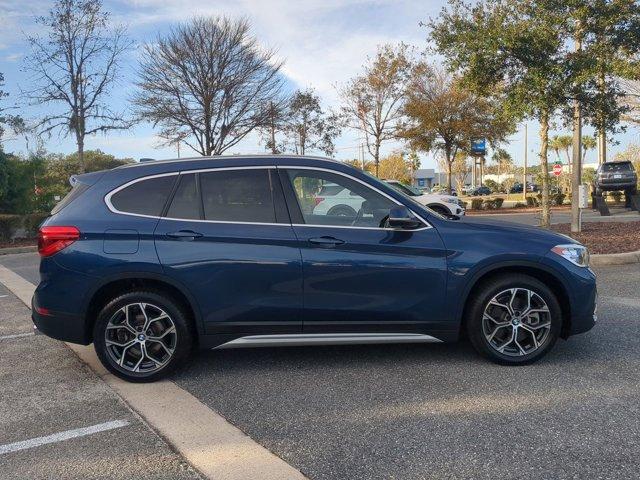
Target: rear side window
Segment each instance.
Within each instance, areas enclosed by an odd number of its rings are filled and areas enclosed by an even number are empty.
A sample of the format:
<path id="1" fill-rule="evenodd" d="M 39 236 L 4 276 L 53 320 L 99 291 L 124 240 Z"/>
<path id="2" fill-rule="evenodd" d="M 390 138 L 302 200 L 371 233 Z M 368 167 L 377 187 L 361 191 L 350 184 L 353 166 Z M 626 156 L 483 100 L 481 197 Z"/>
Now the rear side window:
<path id="1" fill-rule="evenodd" d="M 626 172 L 634 170 L 630 162 L 616 162 L 614 163 L 606 163 L 602 164 L 602 172 Z"/>
<path id="2" fill-rule="evenodd" d="M 157 177 L 139 181 L 115 193 L 111 198 L 111 202 L 114 208 L 121 212 L 143 215 L 156 216 L 160 216 L 165 205 L 177 176 L 171 175 L 169 176 Z"/>
<path id="3" fill-rule="evenodd" d="M 51 215 L 55 215 L 66 206 L 85 192 L 89 187 L 89 185 L 81 183 L 76 183 L 72 188 L 70 192 L 60 201 L 55 205 L 51 212 Z"/>
<path id="4" fill-rule="evenodd" d="M 215 172 L 208 172 L 199 174 L 205 220 L 220 221 L 229 221 L 267 223 L 276 223 L 275 212 L 269 173 L 267 169 L 246 169 L 244 170 L 231 170 Z"/>
<path id="5" fill-rule="evenodd" d="M 201 219 L 200 213 L 201 207 L 200 197 L 198 191 L 195 174 L 189 174 L 180 176 L 180 181 L 166 216 L 170 218 L 181 219 Z"/>

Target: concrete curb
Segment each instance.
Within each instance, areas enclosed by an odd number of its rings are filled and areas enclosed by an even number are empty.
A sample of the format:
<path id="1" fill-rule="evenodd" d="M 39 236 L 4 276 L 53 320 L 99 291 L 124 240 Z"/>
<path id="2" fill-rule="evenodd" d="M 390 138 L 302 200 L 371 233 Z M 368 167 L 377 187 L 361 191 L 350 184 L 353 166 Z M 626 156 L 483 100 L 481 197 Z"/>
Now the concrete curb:
<path id="1" fill-rule="evenodd" d="M 595 266 L 622 265 L 629 264 L 640 263 L 640 251 L 634 251 L 636 252 L 631 252 L 608 254 L 594 254 L 590 256 L 590 265 Z"/>
<path id="2" fill-rule="evenodd" d="M 272 480 L 308 480 L 302 473 L 269 450 L 252 439 L 198 399 L 168 379 L 152 383 L 128 383 L 110 373 L 101 365 L 92 347 L 65 343 L 69 348 L 87 365 L 135 412 L 162 437 L 198 471 L 206 478 L 220 480 L 240 480 L 251 479 Z M 31 309 L 31 298 L 36 286 L 0 264 L 0 282 Z"/>
<path id="3" fill-rule="evenodd" d="M 5 255 L 23 253 L 27 253 L 36 252 L 37 250 L 37 246 L 20 246 L 16 247 L 12 247 L 0 248 L 0 255 Z"/>

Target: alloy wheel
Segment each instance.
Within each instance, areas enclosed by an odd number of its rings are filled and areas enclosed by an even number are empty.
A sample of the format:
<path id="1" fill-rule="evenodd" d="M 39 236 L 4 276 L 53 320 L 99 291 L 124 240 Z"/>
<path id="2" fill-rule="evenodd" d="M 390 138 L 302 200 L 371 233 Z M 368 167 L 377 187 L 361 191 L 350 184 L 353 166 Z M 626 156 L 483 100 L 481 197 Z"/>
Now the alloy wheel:
<path id="1" fill-rule="evenodd" d="M 501 354 L 509 356 L 521 356 L 531 354 L 543 346 L 549 337 L 551 329 L 551 313 L 548 306 L 542 297 L 530 289 L 522 288 L 513 288 L 499 292 L 489 301 L 483 312 L 482 327 L 485 338 L 491 348 Z"/>
<path id="2" fill-rule="evenodd" d="M 174 354 L 177 342 L 177 334 L 175 324 L 169 315 L 158 306 L 148 303 L 131 303 L 120 308 L 109 319 L 105 332 L 105 344 L 109 357 L 120 367 L 133 373 L 150 373 L 158 370 L 167 364 Z"/>

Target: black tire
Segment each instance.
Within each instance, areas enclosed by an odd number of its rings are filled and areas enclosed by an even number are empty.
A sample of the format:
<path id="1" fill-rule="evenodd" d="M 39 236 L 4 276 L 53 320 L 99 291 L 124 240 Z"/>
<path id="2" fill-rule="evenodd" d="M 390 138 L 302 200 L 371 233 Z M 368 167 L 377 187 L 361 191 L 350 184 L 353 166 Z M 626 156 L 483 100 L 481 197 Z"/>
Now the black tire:
<path id="1" fill-rule="evenodd" d="M 94 325 L 94 347 L 98 357 L 105 368 L 118 377 L 131 382 L 152 382 L 164 377 L 177 368 L 184 364 L 190 353 L 194 342 L 192 327 L 189 317 L 181 305 L 164 292 L 146 291 L 134 291 L 119 296 L 113 299 L 102 308 Z M 169 349 L 164 349 L 168 358 L 159 365 L 157 361 L 155 370 L 141 371 L 135 372 L 118 364 L 115 357 L 118 351 L 112 344 L 108 349 L 106 336 L 107 326 L 112 319 L 124 309 L 128 304 L 135 308 L 135 304 L 144 304 L 146 309 L 164 311 L 175 328 L 175 333 L 169 332 L 173 345 L 169 345 Z M 132 336 L 125 339 L 122 343 L 136 342 L 136 334 L 125 327 L 124 334 Z M 131 347 L 132 354 L 143 350 L 135 343 Z M 157 348 L 163 355 L 162 350 L 157 345 L 157 340 L 153 345 L 150 340 L 148 349 Z M 136 319 L 143 318 L 141 310 Z M 152 365 L 151 358 L 147 357 L 148 363 Z M 170 341 L 163 338 L 163 342 Z"/>
<path id="2" fill-rule="evenodd" d="M 636 188 L 632 188 L 626 191 L 625 190 L 625 195 L 628 196 L 628 197 L 637 195 L 637 186 Z"/>
<path id="3" fill-rule="evenodd" d="M 428 205 L 428 207 L 437 213 L 438 213 L 444 216 L 450 215 L 451 213 L 447 208 L 440 205 L 434 204 L 430 205 Z"/>
<path id="4" fill-rule="evenodd" d="M 483 356 L 496 363 L 504 365 L 521 365 L 530 364 L 540 359 L 550 351 L 560 335 L 562 324 L 562 315 L 560 306 L 556 297 L 547 286 L 535 278 L 521 274 L 507 274 L 495 277 L 479 285 L 473 293 L 466 310 L 465 326 L 466 334 L 476 351 Z M 489 343 L 484 333 L 483 320 L 485 309 L 491 300 L 502 292 L 514 288 L 530 290 L 539 296 L 545 302 L 549 312 L 550 327 L 543 342 L 534 351 L 516 356 L 501 353 Z"/>
<path id="5" fill-rule="evenodd" d="M 357 212 L 351 207 L 347 205 L 338 205 L 331 208 L 327 213 L 328 216 L 337 216 L 353 218 L 357 217 Z"/>

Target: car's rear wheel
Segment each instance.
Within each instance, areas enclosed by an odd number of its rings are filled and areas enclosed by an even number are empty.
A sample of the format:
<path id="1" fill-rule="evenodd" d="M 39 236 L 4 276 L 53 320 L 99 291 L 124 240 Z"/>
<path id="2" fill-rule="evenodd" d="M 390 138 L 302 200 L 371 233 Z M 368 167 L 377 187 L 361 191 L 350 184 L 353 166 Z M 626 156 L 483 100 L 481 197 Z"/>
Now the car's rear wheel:
<path id="1" fill-rule="evenodd" d="M 438 213 L 444 216 L 450 215 L 452 213 L 445 207 L 440 205 L 434 204 L 427 206 L 431 209 L 437 213 Z"/>
<path id="2" fill-rule="evenodd" d="M 351 207 L 347 205 L 338 205 L 331 208 L 327 213 L 328 216 L 334 216 L 347 217 L 352 218 L 357 216 L 357 212 Z"/>
<path id="3" fill-rule="evenodd" d="M 165 294 L 147 291 L 139 291 L 124 294 L 110 301 L 100 312 L 94 327 L 94 346 L 97 354 L 103 365 L 110 371 L 119 377 L 132 382 L 147 382 L 156 380 L 166 375 L 183 363 L 190 352 L 193 341 L 189 320 L 182 307 Z"/>
<path id="4" fill-rule="evenodd" d="M 465 326 L 467 335 L 475 349 L 484 356 L 497 363 L 509 365 L 529 364 L 540 359 L 552 348 L 560 334 L 562 322 L 562 314 L 557 298 L 546 285 L 534 278 L 519 274 L 512 274 L 493 278 L 481 284 L 470 300 Z"/>

